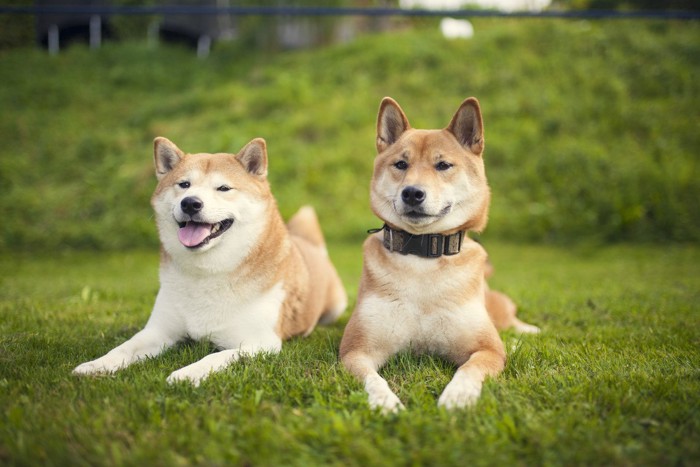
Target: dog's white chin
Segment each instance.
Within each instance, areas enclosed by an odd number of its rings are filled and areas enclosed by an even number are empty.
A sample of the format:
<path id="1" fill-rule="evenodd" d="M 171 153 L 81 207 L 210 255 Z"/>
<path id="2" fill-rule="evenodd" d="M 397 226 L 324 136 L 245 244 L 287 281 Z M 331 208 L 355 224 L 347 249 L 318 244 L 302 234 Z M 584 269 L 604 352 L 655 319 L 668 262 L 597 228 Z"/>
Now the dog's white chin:
<path id="1" fill-rule="evenodd" d="M 165 251 L 177 267 L 182 270 L 194 275 L 209 274 L 227 271 L 231 269 L 231 261 L 226 258 L 231 256 L 225 236 L 214 238 L 203 244 L 194 248 L 183 245 L 178 238 L 176 230 L 161 237 L 162 245 Z"/>
<path id="2" fill-rule="evenodd" d="M 419 216 L 411 215 L 410 211 L 401 213 L 397 212 L 395 213 L 399 220 L 397 225 L 407 232 L 415 234 L 432 233 L 436 233 L 444 230 L 449 221 L 450 215 L 452 211 L 451 204 L 449 204 L 435 214 L 428 213 Z"/>
<path id="3" fill-rule="evenodd" d="M 424 217 L 418 218 L 392 213 L 393 215 L 382 217 L 383 220 L 399 229 L 415 235 L 420 235 L 428 233 L 438 233 L 438 229 L 444 222 L 444 218 L 436 217 Z"/>
<path id="4" fill-rule="evenodd" d="M 415 219 L 407 219 L 401 216 L 395 216 L 393 219 L 389 218 L 381 218 L 395 227 L 415 235 L 434 234 L 452 231 L 463 225 L 467 222 L 462 216 L 447 215 L 445 216 L 417 220 Z"/>
<path id="5" fill-rule="evenodd" d="M 419 228 L 428 227 L 433 225 L 439 222 L 443 218 L 437 217 L 428 216 L 418 217 L 402 215 L 401 218 L 402 222 L 407 225 L 415 228 Z"/>
<path id="6" fill-rule="evenodd" d="M 192 254 L 204 253 L 216 247 L 218 243 L 219 238 L 216 238 L 209 240 L 205 243 L 198 245 L 194 247 L 188 247 L 184 245 L 180 244 L 180 249 Z"/>

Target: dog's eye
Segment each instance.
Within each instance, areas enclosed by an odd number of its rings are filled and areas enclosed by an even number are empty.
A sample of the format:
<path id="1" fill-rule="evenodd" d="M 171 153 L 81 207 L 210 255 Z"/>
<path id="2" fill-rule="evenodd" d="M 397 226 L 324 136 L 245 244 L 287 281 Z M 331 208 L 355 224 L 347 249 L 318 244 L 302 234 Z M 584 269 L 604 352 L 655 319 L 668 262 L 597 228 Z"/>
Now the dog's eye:
<path id="1" fill-rule="evenodd" d="M 228 186 L 224 185 L 217 187 L 217 191 L 224 192 L 230 191 L 232 188 Z"/>
<path id="2" fill-rule="evenodd" d="M 400 160 L 395 163 L 394 162 L 394 167 L 400 170 L 407 170 L 408 168 L 408 164 L 407 162 L 403 160 Z"/>
<path id="3" fill-rule="evenodd" d="M 178 185 L 180 188 L 185 189 L 189 188 L 191 186 L 190 182 L 186 181 L 181 181 L 183 182 L 179 182 Z"/>
<path id="4" fill-rule="evenodd" d="M 444 161 L 441 161 L 437 163 L 435 167 L 437 171 L 445 171 L 453 167 L 453 166 L 454 165 Z"/>

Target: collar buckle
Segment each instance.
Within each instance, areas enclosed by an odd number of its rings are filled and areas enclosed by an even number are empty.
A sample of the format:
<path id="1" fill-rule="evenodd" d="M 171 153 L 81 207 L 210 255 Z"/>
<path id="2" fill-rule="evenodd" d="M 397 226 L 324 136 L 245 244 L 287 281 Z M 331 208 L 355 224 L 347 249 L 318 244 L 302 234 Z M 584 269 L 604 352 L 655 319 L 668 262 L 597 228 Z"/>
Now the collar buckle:
<path id="1" fill-rule="evenodd" d="M 427 237 L 427 243 L 426 256 L 428 257 L 435 258 L 439 257 L 443 254 L 444 246 L 444 236 L 440 234 L 427 234 L 422 237 Z"/>

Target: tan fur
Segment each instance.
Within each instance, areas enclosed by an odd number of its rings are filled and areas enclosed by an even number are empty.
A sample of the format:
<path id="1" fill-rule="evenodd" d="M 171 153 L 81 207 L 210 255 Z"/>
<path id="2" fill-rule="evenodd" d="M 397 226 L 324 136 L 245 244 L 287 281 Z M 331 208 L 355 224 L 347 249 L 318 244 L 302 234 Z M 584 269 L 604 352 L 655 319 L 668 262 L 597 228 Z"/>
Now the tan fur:
<path id="1" fill-rule="evenodd" d="M 288 221 L 287 225 L 290 232 L 293 236 L 302 238 L 313 245 L 325 248 L 325 244 L 322 232 L 314 210 L 308 206 L 303 207 Z"/>
<path id="2" fill-rule="evenodd" d="M 403 349 L 438 354 L 457 364 L 458 371 L 441 396 L 438 404 L 447 408 L 463 407 L 472 404 L 478 397 L 483 379 L 501 373 L 505 363 L 505 350 L 494 323 L 506 327 L 516 324 L 514 304 L 504 294 L 488 291 L 484 278 L 487 255 L 481 246 L 467 237 L 459 254 L 437 258 L 425 258 L 388 251 L 384 246 L 381 231 L 369 237 L 364 244 L 364 263 L 357 304 L 345 330 L 340 349 L 340 357 L 347 369 L 364 383 L 371 406 L 389 413 L 404 407 L 377 371 L 389 357 Z M 414 130 L 396 101 L 385 97 L 380 106 L 377 127 L 377 155 L 370 187 L 371 206 L 374 213 L 389 226 L 417 235 L 429 233 L 450 234 L 461 231 L 481 230 L 486 226 L 490 196 L 482 156 L 484 145 L 483 124 L 478 102 L 473 97 L 464 101 L 448 126 L 442 130 Z M 416 207 L 402 197 L 408 188 L 424 192 L 424 197 Z M 486 309 L 487 304 L 493 305 L 496 319 L 492 319 Z"/>
<path id="3" fill-rule="evenodd" d="M 299 292 L 305 291 L 305 297 L 301 297 L 301 303 L 297 306 L 285 301 L 279 327 L 280 336 L 284 339 L 300 334 L 305 336 L 311 333 L 316 324 L 329 324 L 335 321 L 344 308 L 347 301 L 344 289 L 336 270 L 331 265 L 319 223 L 313 209 L 307 206 L 300 209 L 287 224 L 293 247 L 299 254 L 294 256 L 306 266 L 301 270 L 297 268 L 290 268 L 285 283 L 297 283 L 298 292 L 289 295 L 300 296 Z"/>
<path id="4" fill-rule="evenodd" d="M 319 224 L 312 207 L 304 207 L 291 219 L 289 227 L 283 222 L 267 180 L 268 157 L 265 141 L 261 139 L 252 140 L 237 154 L 186 154 L 166 138 L 156 138 L 153 146 L 158 185 L 151 199 L 161 240 L 161 287 L 152 314 L 145 328 L 131 339 L 99 359 L 78 366 L 74 371 L 78 374 L 112 372 L 145 357 L 155 355 L 185 337 L 208 339 L 222 350 L 171 374 L 168 382 L 187 381 L 197 384 L 213 371 L 221 370 L 245 354 L 279 351 L 282 341 L 296 335 L 308 335 L 318 323 L 332 323 L 344 310 L 347 300 L 343 286 L 328 256 Z"/>

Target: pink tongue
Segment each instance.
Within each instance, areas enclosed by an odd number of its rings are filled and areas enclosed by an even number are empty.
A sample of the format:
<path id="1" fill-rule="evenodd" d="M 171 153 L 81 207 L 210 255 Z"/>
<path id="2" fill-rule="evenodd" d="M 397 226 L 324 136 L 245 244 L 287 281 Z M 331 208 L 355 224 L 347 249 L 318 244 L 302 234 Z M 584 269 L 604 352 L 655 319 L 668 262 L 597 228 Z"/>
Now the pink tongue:
<path id="1" fill-rule="evenodd" d="M 193 247 L 202 243 L 210 234 L 212 226 L 208 224 L 192 222 L 191 221 L 186 223 L 185 227 L 179 228 L 178 235 L 179 239 L 184 246 L 189 247 Z"/>

